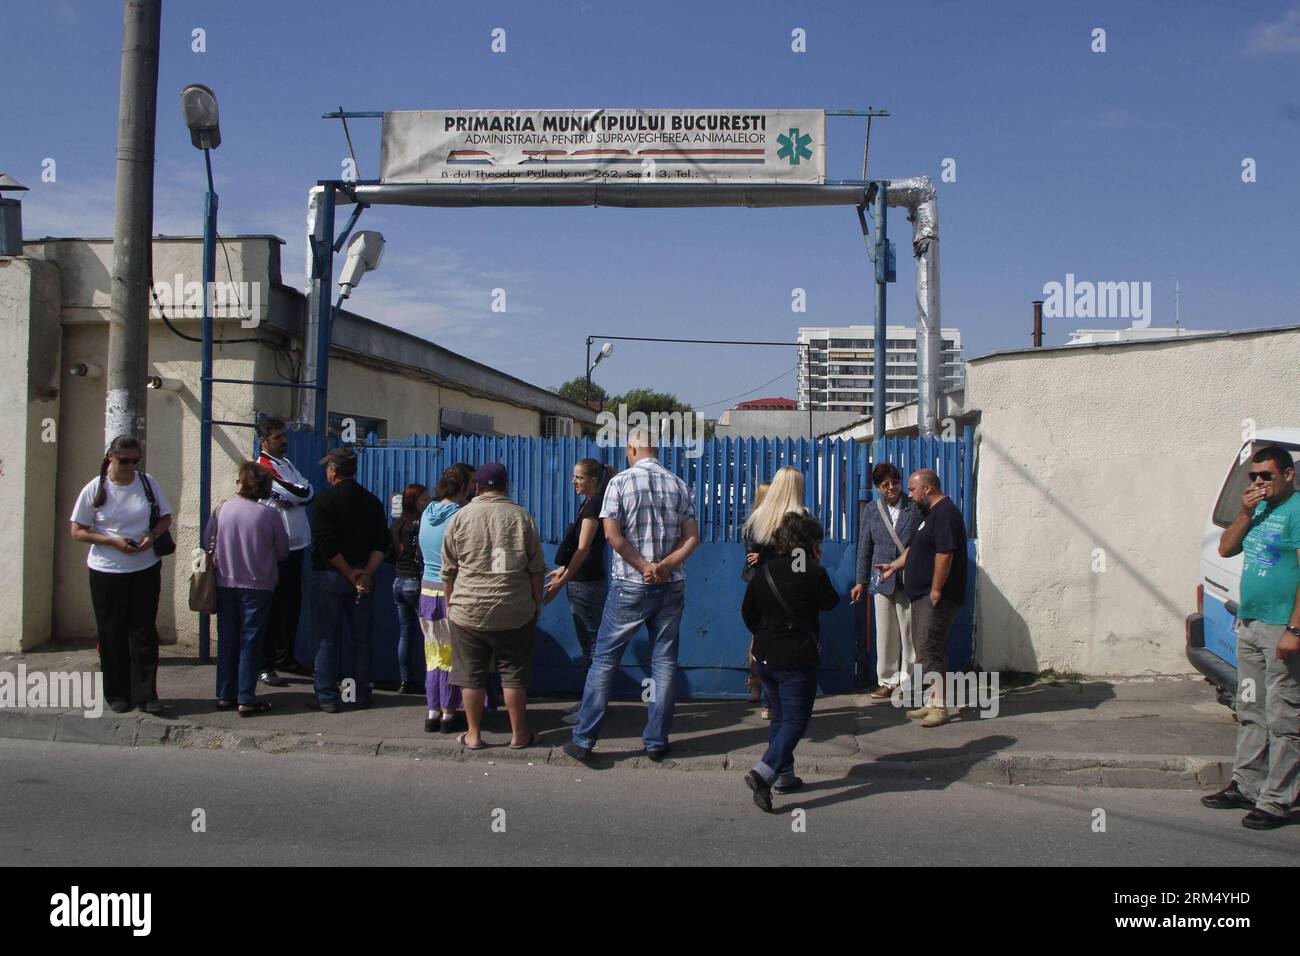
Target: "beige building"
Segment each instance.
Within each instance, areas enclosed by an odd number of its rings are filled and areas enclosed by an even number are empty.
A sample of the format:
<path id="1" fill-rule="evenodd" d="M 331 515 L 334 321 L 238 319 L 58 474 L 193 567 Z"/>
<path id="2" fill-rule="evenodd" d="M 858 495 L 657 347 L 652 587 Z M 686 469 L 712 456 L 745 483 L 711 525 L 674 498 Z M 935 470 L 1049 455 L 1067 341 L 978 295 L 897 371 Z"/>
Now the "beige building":
<path id="1" fill-rule="evenodd" d="M 977 659 L 984 669 L 1035 671 L 1050 668 L 1093 675 L 1190 674 L 1185 654 L 1184 617 L 1195 609 L 1204 523 L 1246 429 L 1300 425 L 1300 325 L 1282 328 L 1000 352 L 968 360 L 965 407 L 978 414 L 976 534 L 978 538 Z"/>
<path id="2" fill-rule="evenodd" d="M 0 399 L 11 412 L 0 437 L 0 531 L 13 546 L 0 555 L 0 596 L 11 612 L 0 618 L 0 652 L 27 649 L 52 638 L 91 639 L 94 633 L 85 569 L 86 546 L 70 540 L 68 519 L 77 493 L 99 470 L 105 445 L 104 411 L 111 240 L 49 239 L 24 245 L 24 257 L 0 258 Z M 350 417 L 389 438 L 444 431 L 538 436 L 546 432 L 595 427 L 592 410 L 419 338 L 343 311 L 335 320 L 329 372 L 330 418 Z M 145 466 L 173 502 L 178 553 L 164 561 L 163 596 L 157 623 L 164 642 L 197 635 L 197 617 L 188 610 L 188 556 L 198 543 L 200 346 L 170 331 L 156 311 L 150 322 L 149 371 L 162 387 L 149 392 Z M 214 377 L 287 382 L 301 366 L 306 297 L 281 282 L 279 238 L 271 236 L 228 236 L 217 258 L 217 282 L 234 283 L 240 303 L 216 322 Z M 201 239 L 157 238 L 153 247 L 153 276 L 165 311 L 178 331 L 198 337 L 201 322 L 184 316 L 187 285 L 201 277 Z M 259 412 L 294 420 L 300 412 L 295 390 L 286 388 L 214 383 L 213 419 L 252 424 Z M 213 426 L 213 501 L 232 494 L 236 464 L 252 454 L 255 435 L 250 427 Z"/>

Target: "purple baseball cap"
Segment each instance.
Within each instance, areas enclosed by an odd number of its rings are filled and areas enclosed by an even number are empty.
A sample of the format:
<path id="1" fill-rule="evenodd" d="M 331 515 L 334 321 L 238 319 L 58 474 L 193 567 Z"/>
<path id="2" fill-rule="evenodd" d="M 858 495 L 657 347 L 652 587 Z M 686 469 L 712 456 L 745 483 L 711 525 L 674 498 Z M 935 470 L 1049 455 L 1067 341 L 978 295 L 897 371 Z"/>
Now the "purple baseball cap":
<path id="1" fill-rule="evenodd" d="M 476 473 L 476 481 L 480 490 L 503 490 L 507 485 L 507 471 L 503 464 L 497 463 L 489 463 L 480 467 Z"/>

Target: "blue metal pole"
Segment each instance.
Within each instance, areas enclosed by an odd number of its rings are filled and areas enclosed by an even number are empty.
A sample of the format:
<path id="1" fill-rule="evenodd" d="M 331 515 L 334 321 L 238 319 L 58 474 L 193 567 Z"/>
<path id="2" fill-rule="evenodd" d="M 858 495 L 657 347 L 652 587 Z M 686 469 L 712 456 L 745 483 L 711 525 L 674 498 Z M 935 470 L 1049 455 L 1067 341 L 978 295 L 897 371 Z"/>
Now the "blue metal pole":
<path id="1" fill-rule="evenodd" d="M 210 312 L 210 290 L 214 279 L 218 208 L 219 200 L 214 188 L 209 148 L 204 150 L 208 187 L 205 204 L 205 218 L 203 243 L 202 316 L 200 459 L 200 494 L 199 511 L 200 547 L 205 545 L 208 520 L 211 509 L 211 440 L 212 422 L 213 324 Z M 199 614 L 199 659 L 202 664 L 210 663 L 210 615 Z"/>
<path id="2" fill-rule="evenodd" d="M 879 442 L 885 437 L 886 395 L 886 298 L 888 259 L 886 200 L 887 182 L 877 182 L 874 213 L 876 238 L 875 255 L 875 322 L 873 364 L 873 442 Z"/>
<path id="3" fill-rule="evenodd" d="M 317 321 L 318 325 L 314 403 L 314 424 L 316 443 L 315 461 L 319 461 L 328 449 L 328 397 L 327 388 L 329 364 L 329 353 L 332 334 L 333 302 L 332 303 L 335 211 L 335 191 L 332 183 L 327 183 L 321 198 L 319 214 L 322 218 L 321 233 L 326 240 L 316 246 L 316 271 L 319 293 L 317 299 Z"/>

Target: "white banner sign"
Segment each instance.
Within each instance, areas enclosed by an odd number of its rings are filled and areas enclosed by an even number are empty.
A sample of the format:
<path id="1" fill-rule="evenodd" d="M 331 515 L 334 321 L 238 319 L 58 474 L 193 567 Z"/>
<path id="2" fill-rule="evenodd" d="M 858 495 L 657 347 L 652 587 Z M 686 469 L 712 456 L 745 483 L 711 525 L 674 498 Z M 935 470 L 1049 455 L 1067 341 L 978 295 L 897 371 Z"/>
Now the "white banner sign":
<path id="1" fill-rule="evenodd" d="M 687 110 L 593 109 L 589 110 L 527 110 L 396 111 L 384 113 L 381 149 L 381 178 L 384 183 L 524 183 L 553 182 L 769 183 L 825 183 L 825 113 L 820 110 Z"/>

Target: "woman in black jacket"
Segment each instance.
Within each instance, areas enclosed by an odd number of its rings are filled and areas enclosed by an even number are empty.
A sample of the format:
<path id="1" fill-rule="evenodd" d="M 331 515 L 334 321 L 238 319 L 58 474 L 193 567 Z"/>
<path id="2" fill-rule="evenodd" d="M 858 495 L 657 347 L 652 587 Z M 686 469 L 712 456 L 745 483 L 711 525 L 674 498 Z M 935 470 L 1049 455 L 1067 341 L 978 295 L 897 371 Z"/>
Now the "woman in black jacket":
<path id="1" fill-rule="evenodd" d="M 815 671 L 819 663 L 819 612 L 834 608 L 840 599 L 820 561 L 820 544 L 824 535 L 820 522 L 808 515 L 792 511 L 784 517 L 772 542 L 777 556 L 763 563 L 748 585 L 742 606 L 743 620 L 753 635 L 750 654 L 770 701 L 771 715 L 768 749 L 745 778 L 757 806 L 766 811 L 772 811 L 772 793 L 787 793 L 800 787 L 803 781 L 794 774 L 794 750 L 810 722 L 817 688 Z"/>

